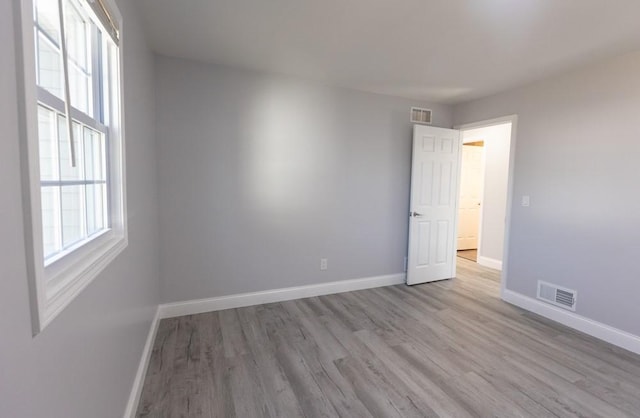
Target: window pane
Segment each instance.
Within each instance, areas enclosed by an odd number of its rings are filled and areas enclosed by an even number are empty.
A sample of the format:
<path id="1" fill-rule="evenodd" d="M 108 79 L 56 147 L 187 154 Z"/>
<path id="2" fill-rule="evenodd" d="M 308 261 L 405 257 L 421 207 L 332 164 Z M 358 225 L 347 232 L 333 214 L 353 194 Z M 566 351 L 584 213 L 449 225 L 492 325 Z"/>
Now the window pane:
<path id="1" fill-rule="evenodd" d="M 59 144 L 59 149 L 60 171 L 62 180 L 83 180 L 84 167 L 83 167 L 84 153 L 82 149 L 82 141 L 80 136 L 82 132 L 80 125 L 75 122 L 73 123 L 75 152 L 75 167 L 72 167 L 70 142 L 67 133 L 67 122 L 65 117 L 59 115 L 58 118 Z"/>
<path id="2" fill-rule="evenodd" d="M 106 176 L 105 170 L 104 151 L 104 135 L 101 133 L 87 127 L 84 128 L 85 152 L 85 175 L 87 180 L 105 180 Z"/>
<path id="3" fill-rule="evenodd" d="M 91 32 L 93 24 L 84 18 L 78 7 L 71 2 L 67 2 L 65 6 L 65 38 L 67 42 L 67 52 L 69 64 L 69 86 L 72 106 L 86 113 L 93 117 L 93 98 L 91 72 Z M 64 88 L 64 78 L 62 72 L 62 59 L 60 45 L 59 18 L 58 14 L 57 1 L 38 0 L 36 4 L 36 21 L 38 25 L 36 46 L 38 65 L 37 79 L 38 85 L 65 101 Z"/>
<path id="4" fill-rule="evenodd" d="M 94 140 L 93 132 L 91 129 L 84 127 L 84 145 L 85 157 L 84 155 L 85 163 L 85 180 L 95 180 L 96 176 L 94 172 L 93 156 Z"/>
<path id="5" fill-rule="evenodd" d="M 64 101 L 63 86 L 61 52 L 41 33 L 39 33 L 37 39 L 38 80 L 37 81 L 39 86 L 47 90 Z"/>
<path id="6" fill-rule="evenodd" d="M 64 0 L 65 26 L 63 31 L 59 26 L 58 0 L 34 0 L 36 70 L 38 86 L 62 100 L 66 100 L 64 67 L 61 54 L 62 32 L 64 32 L 67 50 L 70 105 L 85 115 L 72 122 L 75 156 L 75 168 L 71 164 L 71 147 L 66 115 L 59 101 L 46 94 L 39 94 L 38 115 L 38 135 L 40 159 L 43 235 L 43 245 L 46 259 L 51 262 L 69 249 L 81 244 L 110 226 L 110 210 L 108 199 L 111 190 L 107 182 L 107 163 L 109 159 L 106 134 L 80 122 L 88 118 L 107 125 L 113 122 L 105 110 L 114 106 L 108 106 L 114 91 L 111 87 L 118 84 L 118 50 L 109 37 L 102 37 L 90 14 L 75 0 Z"/>
<path id="7" fill-rule="evenodd" d="M 67 44 L 68 57 L 83 70 L 88 71 L 88 58 L 89 34 L 88 32 L 89 26 L 75 6 L 68 1 L 65 7 L 66 17 L 65 25 Z"/>
<path id="8" fill-rule="evenodd" d="M 88 235 L 91 235 L 105 228 L 106 228 L 106 200 L 105 196 L 106 186 L 103 184 L 99 184 L 95 185 L 86 185 L 86 198 L 87 220 L 87 231 Z"/>
<path id="9" fill-rule="evenodd" d="M 58 158 L 58 144 L 55 121 L 55 112 L 52 111 L 42 106 L 38 106 L 38 130 L 41 180 L 46 181 L 54 181 L 59 179 Z"/>
<path id="10" fill-rule="evenodd" d="M 61 250 L 61 235 L 59 195 L 60 187 L 42 187 L 41 192 L 43 239 L 43 246 L 45 259 Z"/>
<path id="11" fill-rule="evenodd" d="M 71 101 L 72 106 L 92 116 L 92 98 L 90 69 L 90 48 L 91 42 L 90 31 L 91 25 L 85 20 L 83 16 L 73 3 L 68 2 L 65 9 L 66 13 L 66 20 L 65 25 L 67 44 L 67 50 L 69 62 L 69 78 Z"/>
<path id="12" fill-rule="evenodd" d="M 36 21 L 40 29 L 48 35 L 56 45 L 59 45 L 60 34 L 59 25 L 59 21 L 58 2 L 50 0 L 36 0 L 35 3 L 36 17 Z"/>
<path id="13" fill-rule="evenodd" d="M 84 214 L 84 186 L 62 186 L 61 190 L 63 245 L 65 248 L 70 246 L 77 242 L 83 238 Z"/>
<path id="14" fill-rule="evenodd" d="M 91 98 L 89 95 L 90 83 L 90 77 L 73 64 L 69 64 L 69 73 L 70 93 L 72 106 L 93 117 L 91 110 L 90 102 Z"/>

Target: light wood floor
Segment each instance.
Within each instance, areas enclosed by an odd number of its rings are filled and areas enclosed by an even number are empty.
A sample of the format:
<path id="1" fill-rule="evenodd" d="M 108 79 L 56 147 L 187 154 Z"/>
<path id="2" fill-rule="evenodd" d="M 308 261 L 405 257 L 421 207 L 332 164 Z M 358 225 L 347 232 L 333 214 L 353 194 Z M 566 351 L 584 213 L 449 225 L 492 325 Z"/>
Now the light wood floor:
<path id="1" fill-rule="evenodd" d="M 470 250 L 458 250 L 457 252 L 457 256 L 463 258 L 473 261 L 477 261 L 477 249 L 474 249 Z"/>
<path id="2" fill-rule="evenodd" d="M 402 285 L 162 320 L 156 340 L 138 412 L 139 417 L 545 417 L 606 417 L 640 416 L 640 357 L 510 306 L 498 299 L 498 273 L 464 259 L 458 259 L 458 279 L 411 287 Z"/>

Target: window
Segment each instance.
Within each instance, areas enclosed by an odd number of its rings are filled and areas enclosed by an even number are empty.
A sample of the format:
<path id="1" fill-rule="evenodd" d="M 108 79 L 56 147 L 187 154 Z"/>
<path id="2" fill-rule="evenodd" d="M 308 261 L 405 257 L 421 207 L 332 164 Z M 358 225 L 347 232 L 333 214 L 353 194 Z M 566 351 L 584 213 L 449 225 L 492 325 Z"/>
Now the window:
<path id="1" fill-rule="evenodd" d="M 41 331 L 127 245 L 124 184 L 124 144 L 120 111 L 121 107 L 119 13 L 110 0 L 22 0 L 21 56 L 23 101 L 21 105 L 23 166 L 27 231 L 33 318 L 34 333 Z"/>

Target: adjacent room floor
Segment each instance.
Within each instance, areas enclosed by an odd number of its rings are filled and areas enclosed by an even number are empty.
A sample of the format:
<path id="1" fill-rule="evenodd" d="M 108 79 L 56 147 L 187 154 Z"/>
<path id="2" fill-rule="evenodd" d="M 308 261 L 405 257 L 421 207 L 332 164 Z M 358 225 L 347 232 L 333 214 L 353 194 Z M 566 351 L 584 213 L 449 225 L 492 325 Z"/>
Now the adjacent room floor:
<path id="1" fill-rule="evenodd" d="M 477 260 L 477 249 L 474 249 L 470 250 L 458 250 L 457 252 L 457 256 L 460 257 L 476 262 Z"/>
<path id="2" fill-rule="evenodd" d="M 168 319 L 161 321 L 138 412 L 139 417 L 516 417 L 607 417 L 640 416 L 640 357 L 511 306 L 499 300 L 499 273 L 458 257 L 458 279 L 410 287 L 401 285 Z"/>

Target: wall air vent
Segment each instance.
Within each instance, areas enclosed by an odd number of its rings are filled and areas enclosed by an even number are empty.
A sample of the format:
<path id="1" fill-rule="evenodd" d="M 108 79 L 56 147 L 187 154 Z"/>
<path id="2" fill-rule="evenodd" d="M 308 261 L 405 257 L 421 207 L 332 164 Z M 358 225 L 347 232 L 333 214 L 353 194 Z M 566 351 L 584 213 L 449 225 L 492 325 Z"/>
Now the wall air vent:
<path id="1" fill-rule="evenodd" d="M 427 124 L 432 124 L 432 110 L 423 108 L 411 107 L 411 115 L 410 119 L 412 123 Z"/>
<path id="2" fill-rule="evenodd" d="M 538 281 L 538 298 L 556 306 L 575 311 L 577 299 L 577 291 L 560 287 L 556 285 L 542 281 Z"/>

